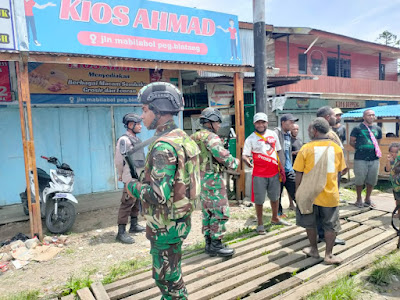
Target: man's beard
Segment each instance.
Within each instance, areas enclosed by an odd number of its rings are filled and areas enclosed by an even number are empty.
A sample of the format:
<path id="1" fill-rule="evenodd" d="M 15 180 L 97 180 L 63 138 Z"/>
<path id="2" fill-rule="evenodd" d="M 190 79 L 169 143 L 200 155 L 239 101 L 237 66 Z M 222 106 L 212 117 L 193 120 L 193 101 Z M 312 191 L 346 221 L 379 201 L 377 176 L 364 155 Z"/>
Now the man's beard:
<path id="1" fill-rule="evenodd" d="M 258 133 L 262 135 L 266 132 L 267 128 L 266 128 L 262 131 L 260 131 L 255 128 L 255 131 Z"/>
<path id="2" fill-rule="evenodd" d="M 336 124 L 342 123 L 341 122 L 340 118 L 339 120 L 337 119 L 336 119 Z"/>

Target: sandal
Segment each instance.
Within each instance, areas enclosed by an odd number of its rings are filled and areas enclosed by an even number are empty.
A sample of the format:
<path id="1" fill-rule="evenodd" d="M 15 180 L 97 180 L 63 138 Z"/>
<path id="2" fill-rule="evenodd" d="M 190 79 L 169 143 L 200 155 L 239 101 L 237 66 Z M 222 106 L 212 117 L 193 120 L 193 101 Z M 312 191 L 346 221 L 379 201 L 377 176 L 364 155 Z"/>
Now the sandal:
<path id="1" fill-rule="evenodd" d="M 364 207 L 364 203 L 363 202 L 359 202 L 357 200 L 354 204 L 355 206 L 359 208 L 363 208 Z"/>
<path id="2" fill-rule="evenodd" d="M 264 226 L 265 225 L 258 225 L 256 229 L 257 233 L 260 235 L 265 235 L 266 233 Z"/>
<path id="3" fill-rule="evenodd" d="M 292 226 L 292 224 L 282 219 L 279 219 L 278 222 L 272 222 L 271 220 L 271 225 L 281 225 L 288 226 Z"/>
<path id="4" fill-rule="evenodd" d="M 372 202 L 364 202 L 364 207 L 376 208 L 374 207 L 376 207 L 376 204 L 375 203 L 371 201 Z"/>

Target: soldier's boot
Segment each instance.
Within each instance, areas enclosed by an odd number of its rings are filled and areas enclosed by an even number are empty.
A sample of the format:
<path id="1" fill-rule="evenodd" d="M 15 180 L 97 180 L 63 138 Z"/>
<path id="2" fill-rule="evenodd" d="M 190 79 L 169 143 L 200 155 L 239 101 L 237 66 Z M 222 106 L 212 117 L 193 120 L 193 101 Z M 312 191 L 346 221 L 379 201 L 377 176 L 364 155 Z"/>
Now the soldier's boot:
<path id="1" fill-rule="evenodd" d="M 211 256 L 216 256 L 225 257 L 232 256 L 235 252 L 235 250 L 226 246 L 227 245 L 223 245 L 220 239 L 216 239 L 218 240 L 212 240 L 210 246 L 208 254 Z"/>
<path id="2" fill-rule="evenodd" d="M 211 241 L 211 237 L 208 235 L 206 236 L 205 237 L 205 253 L 209 254 L 210 250 Z"/>
<path id="3" fill-rule="evenodd" d="M 131 223 L 129 231 L 129 233 L 139 233 L 145 231 L 145 228 L 142 226 L 138 224 L 138 217 L 131 217 Z"/>
<path id="4" fill-rule="evenodd" d="M 118 227 L 118 233 L 116 239 L 116 240 L 122 242 L 120 243 L 128 244 L 132 244 L 135 242 L 133 238 L 126 232 L 126 225 L 122 224 L 119 224 Z"/>

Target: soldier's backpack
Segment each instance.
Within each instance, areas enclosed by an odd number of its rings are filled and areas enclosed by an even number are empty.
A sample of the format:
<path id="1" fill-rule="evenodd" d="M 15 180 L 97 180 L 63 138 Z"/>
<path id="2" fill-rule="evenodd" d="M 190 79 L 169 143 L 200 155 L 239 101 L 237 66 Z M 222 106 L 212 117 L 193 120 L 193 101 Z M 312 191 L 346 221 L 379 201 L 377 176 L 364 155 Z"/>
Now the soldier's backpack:
<path id="1" fill-rule="evenodd" d="M 176 220 L 184 217 L 190 214 L 195 208 L 200 198 L 201 184 L 200 180 L 199 157 L 200 151 L 197 145 L 185 132 L 180 129 L 176 129 L 157 140 L 170 144 L 175 150 L 177 154 L 177 170 L 175 174 L 175 179 L 173 200 L 172 207 L 170 207 L 171 219 Z"/>

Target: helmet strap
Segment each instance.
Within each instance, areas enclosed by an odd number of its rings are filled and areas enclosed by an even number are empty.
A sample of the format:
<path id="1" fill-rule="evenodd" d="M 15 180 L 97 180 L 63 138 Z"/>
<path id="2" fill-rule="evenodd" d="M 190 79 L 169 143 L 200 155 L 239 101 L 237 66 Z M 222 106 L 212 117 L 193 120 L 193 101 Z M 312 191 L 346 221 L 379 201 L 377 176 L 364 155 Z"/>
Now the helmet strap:
<path id="1" fill-rule="evenodd" d="M 133 121 L 134 124 L 132 128 L 132 129 L 128 127 L 127 126 L 129 132 L 130 131 L 132 134 L 136 135 L 138 133 L 134 131 L 135 128 L 138 123 L 134 122 Z"/>
<path id="2" fill-rule="evenodd" d="M 214 127 L 213 122 L 210 122 L 211 128 L 214 133 L 217 133 Z"/>
<path id="3" fill-rule="evenodd" d="M 157 114 L 154 110 L 153 112 L 155 113 L 155 117 L 150 125 L 148 129 L 151 130 L 155 129 L 157 128 L 157 124 L 161 116 L 161 114 L 157 112 Z"/>

